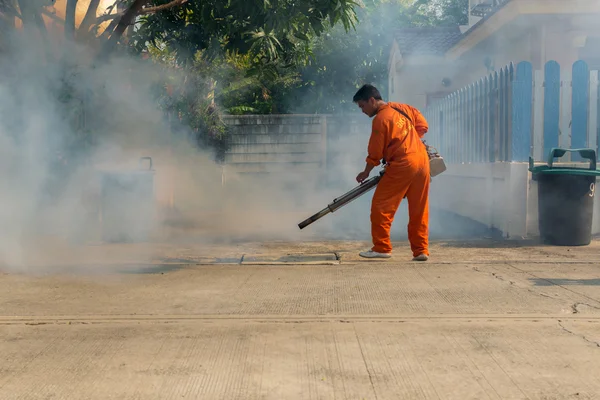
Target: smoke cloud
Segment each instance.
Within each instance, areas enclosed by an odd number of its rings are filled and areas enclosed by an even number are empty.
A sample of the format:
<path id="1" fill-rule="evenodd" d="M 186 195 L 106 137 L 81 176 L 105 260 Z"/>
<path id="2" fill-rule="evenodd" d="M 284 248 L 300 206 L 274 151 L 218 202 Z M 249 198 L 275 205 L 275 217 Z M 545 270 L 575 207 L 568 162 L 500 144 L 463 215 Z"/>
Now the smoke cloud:
<path id="1" fill-rule="evenodd" d="M 29 34 L 29 30 L 19 30 L 9 37 L 2 37 L 7 50 L 0 57 L 0 187 L 2 198 L 0 213 L 0 264 L 13 269 L 46 262 L 54 256 L 63 261 L 73 255 L 76 247 L 108 241 L 105 229 L 130 232 L 129 241 L 151 240 L 145 234 L 159 227 L 160 207 L 154 207 L 155 195 L 160 198 L 160 185 L 154 185 L 157 193 L 140 188 L 136 197 L 118 185 L 131 185 L 145 176 L 160 183 L 158 175 L 148 171 L 147 161 L 139 158 L 156 156 L 159 161 L 170 138 L 161 113 L 153 100 L 152 91 L 159 72 L 153 66 L 131 57 L 116 57 L 108 63 L 93 65 L 96 49 Z M 207 156 L 199 151 L 195 156 L 203 161 Z M 116 242 L 124 240 L 114 233 L 112 239 Z"/>
<path id="2" fill-rule="evenodd" d="M 11 45 L 0 58 L 0 187 L 2 198 L 0 213 L 0 268 L 18 270 L 56 263 L 98 261 L 121 256 L 98 251 L 98 244 L 138 243 L 136 261 L 153 258 L 158 243 L 231 243 L 242 241 L 299 241 L 329 239 L 349 239 L 370 240 L 370 193 L 301 231 L 297 224 L 356 186 L 355 176 L 363 169 L 371 121 L 358 111 L 342 116 L 347 124 L 327 139 L 327 164 L 310 172 L 293 163 L 281 163 L 269 174 L 237 174 L 227 165 L 215 164 L 210 149 L 197 148 L 189 139 L 193 135 L 189 130 L 173 134 L 152 93 L 159 82 L 160 67 L 126 55 L 114 56 L 109 63 L 92 65 L 97 49 L 63 42 L 47 48 L 49 42 L 20 32 L 6 40 Z M 393 228 L 394 241 L 406 239 L 407 208 L 403 201 Z M 433 220 L 432 235 L 445 230 Z M 432 220 L 438 217 L 433 209 Z"/>

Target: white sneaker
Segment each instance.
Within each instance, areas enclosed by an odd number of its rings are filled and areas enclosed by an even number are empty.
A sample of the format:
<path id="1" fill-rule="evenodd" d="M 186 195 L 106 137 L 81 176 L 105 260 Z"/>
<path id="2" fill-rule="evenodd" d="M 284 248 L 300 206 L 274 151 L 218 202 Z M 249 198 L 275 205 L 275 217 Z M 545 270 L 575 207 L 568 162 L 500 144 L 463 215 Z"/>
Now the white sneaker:
<path id="1" fill-rule="evenodd" d="M 391 253 L 383 253 L 375 252 L 371 250 L 367 250 L 369 251 L 366 251 L 359 253 L 360 256 L 366 258 L 391 258 Z"/>
<path id="2" fill-rule="evenodd" d="M 426 261 L 428 260 L 428 256 L 425 254 L 421 254 L 413 258 L 413 261 Z"/>

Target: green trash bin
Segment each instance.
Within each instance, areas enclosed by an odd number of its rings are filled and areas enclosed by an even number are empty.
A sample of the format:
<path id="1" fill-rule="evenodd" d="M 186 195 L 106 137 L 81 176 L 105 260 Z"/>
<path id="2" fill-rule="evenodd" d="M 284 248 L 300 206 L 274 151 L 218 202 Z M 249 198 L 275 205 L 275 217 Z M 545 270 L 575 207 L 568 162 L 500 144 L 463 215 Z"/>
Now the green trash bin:
<path id="1" fill-rule="evenodd" d="M 596 168 L 596 151 L 592 149 L 573 149 L 553 148 L 550 152 L 547 165 L 534 167 L 533 159 L 529 157 L 529 169 L 532 173 L 533 180 L 538 182 L 538 206 L 539 228 L 541 239 L 546 244 L 560 246 L 584 246 L 590 244 L 592 233 L 593 211 L 596 178 L 600 173 Z M 577 152 L 582 158 L 590 160 L 590 168 L 558 167 L 553 165 L 554 159 L 561 157 L 568 152 Z"/>

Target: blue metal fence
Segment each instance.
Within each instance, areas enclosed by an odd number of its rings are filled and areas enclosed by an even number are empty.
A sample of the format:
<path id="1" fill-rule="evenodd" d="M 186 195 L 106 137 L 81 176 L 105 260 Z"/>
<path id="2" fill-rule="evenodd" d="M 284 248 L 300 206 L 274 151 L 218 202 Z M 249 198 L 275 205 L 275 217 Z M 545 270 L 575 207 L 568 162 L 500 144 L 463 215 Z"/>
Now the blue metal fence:
<path id="1" fill-rule="evenodd" d="M 473 163 L 506 161 L 525 162 L 531 154 L 545 160 L 552 147 L 591 147 L 597 150 L 599 141 L 598 100 L 598 71 L 591 71 L 586 63 L 580 60 L 573 64 L 572 69 L 563 72 L 556 61 L 548 61 L 543 71 L 534 71 L 530 62 L 512 63 L 476 82 L 451 94 L 426 109 L 424 113 L 430 124 L 427 142 L 438 149 L 449 163 Z"/>

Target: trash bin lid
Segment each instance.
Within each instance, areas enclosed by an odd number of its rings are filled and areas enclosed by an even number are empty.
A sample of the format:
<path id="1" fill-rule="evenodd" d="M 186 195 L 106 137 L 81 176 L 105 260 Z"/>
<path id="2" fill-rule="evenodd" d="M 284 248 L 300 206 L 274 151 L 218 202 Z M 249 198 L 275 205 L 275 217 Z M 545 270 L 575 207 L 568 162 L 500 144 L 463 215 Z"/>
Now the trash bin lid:
<path id="1" fill-rule="evenodd" d="M 541 174 L 548 175 L 568 175 L 591 176 L 600 176 L 600 171 L 597 169 L 593 170 L 581 168 L 571 167 L 550 167 L 546 165 L 542 165 L 535 167 L 530 167 L 529 169 L 532 173 L 537 175 Z"/>
<path id="2" fill-rule="evenodd" d="M 596 161 L 596 151 L 593 149 L 574 149 L 552 148 L 549 154 L 547 165 L 534 166 L 534 161 L 532 157 L 529 157 L 529 171 L 536 175 L 542 174 L 547 175 L 568 175 L 591 176 L 599 176 L 600 172 L 597 168 Z M 577 152 L 581 157 L 589 160 L 590 164 L 589 168 L 571 167 L 557 167 L 553 165 L 554 158 L 559 158 L 568 152 Z"/>

